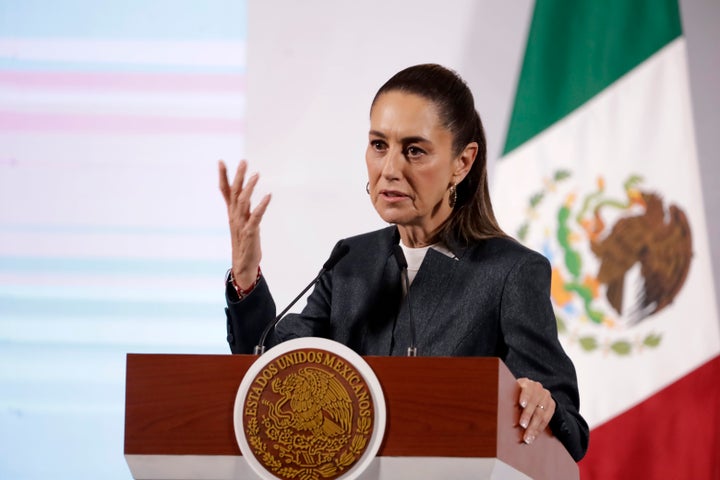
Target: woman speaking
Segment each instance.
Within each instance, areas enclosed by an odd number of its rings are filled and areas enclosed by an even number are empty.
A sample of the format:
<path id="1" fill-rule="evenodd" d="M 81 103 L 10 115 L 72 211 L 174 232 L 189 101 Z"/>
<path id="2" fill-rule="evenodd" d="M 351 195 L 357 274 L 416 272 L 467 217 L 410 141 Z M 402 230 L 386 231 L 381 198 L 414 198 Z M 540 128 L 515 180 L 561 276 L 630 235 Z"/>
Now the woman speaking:
<path id="1" fill-rule="evenodd" d="M 409 346 L 426 356 L 499 356 L 519 380 L 520 425 L 525 429 L 524 440 L 529 445 L 548 425 L 576 461 L 585 455 L 589 437 L 587 424 L 580 415 L 575 368 L 558 341 L 555 318 L 549 296 L 550 268 L 548 260 L 502 233 L 494 216 L 488 190 L 485 134 L 470 91 L 458 74 L 438 65 L 427 64 L 410 67 L 396 74 L 379 89 L 372 103 L 366 156 L 367 193 L 380 218 L 393 226 L 342 240 L 348 252 L 332 269 L 323 274 L 300 314 L 287 315 L 267 339 L 270 345 L 295 337 L 314 336 L 329 338 L 347 345 L 361 355 L 405 355 Z M 233 353 L 251 353 L 263 330 L 276 315 L 275 306 L 267 284 L 260 270 L 261 251 L 259 227 L 271 197 L 267 195 L 252 209 L 251 196 L 259 178 L 256 174 L 246 179 L 247 163 L 241 162 L 231 184 L 224 164 L 220 162 L 220 187 L 227 206 L 232 240 L 232 266 L 226 284 L 228 342 Z"/>

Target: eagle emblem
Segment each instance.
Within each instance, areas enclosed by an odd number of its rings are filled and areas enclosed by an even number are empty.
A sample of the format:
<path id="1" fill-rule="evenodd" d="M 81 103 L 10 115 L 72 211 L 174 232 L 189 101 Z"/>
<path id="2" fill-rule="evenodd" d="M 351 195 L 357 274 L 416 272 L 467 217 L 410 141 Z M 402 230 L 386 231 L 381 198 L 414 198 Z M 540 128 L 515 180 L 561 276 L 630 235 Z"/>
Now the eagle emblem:
<path id="1" fill-rule="evenodd" d="M 306 352 L 301 350 L 290 352 L 277 358 L 262 371 L 254 381 L 245 403 L 245 432 L 251 449 L 261 464 L 279 478 L 315 480 L 340 478 L 358 460 L 365 450 L 372 431 L 372 409 L 367 386 L 357 371 L 344 361 L 324 352 Z"/>
<path id="2" fill-rule="evenodd" d="M 352 417 L 352 403 L 349 395 L 333 374 L 316 367 L 304 367 L 282 379 L 276 378 L 271 383 L 273 392 L 282 397 L 273 403 L 266 400 L 264 402 L 268 407 L 268 422 L 278 429 L 291 429 L 296 432 L 308 432 L 319 439 L 328 440 L 334 437 L 346 437 L 350 433 Z M 315 458 L 306 458 L 306 462 L 315 462 Z"/>
<path id="3" fill-rule="evenodd" d="M 662 334 L 651 329 L 631 333 L 632 328 L 641 325 L 669 306 L 681 291 L 689 273 L 693 257 L 691 228 L 687 215 L 678 205 L 666 201 L 661 194 L 642 187 L 643 179 L 637 175 L 630 175 L 614 193 L 609 193 L 603 177 L 597 177 L 593 191 L 583 193 L 569 181 L 572 172 L 559 169 L 529 201 L 526 218 L 517 233 L 521 241 L 543 252 L 552 264 L 551 294 L 560 333 L 569 335 L 569 340 L 587 351 L 606 350 L 623 356 L 647 348 L 656 348 L 661 342 Z"/>

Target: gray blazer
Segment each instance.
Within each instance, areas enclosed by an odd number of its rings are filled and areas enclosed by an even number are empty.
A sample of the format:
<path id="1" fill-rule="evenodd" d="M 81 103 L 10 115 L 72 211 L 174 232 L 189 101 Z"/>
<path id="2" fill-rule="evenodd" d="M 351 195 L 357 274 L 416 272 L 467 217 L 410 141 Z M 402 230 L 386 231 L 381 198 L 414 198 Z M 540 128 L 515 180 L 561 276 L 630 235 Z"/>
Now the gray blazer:
<path id="1" fill-rule="evenodd" d="M 418 354 L 425 356 L 496 356 L 501 358 L 517 378 L 526 377 L 539 382 L 550 391 L 558 406 L 549 426 L 577 462 L 584 456 L 588 443 L 588 426 L 579 413 L 579 402 L 575 369 L 558 340 L 555 317 L 549 297 L 550 267 L 546 258 L 510 239 L 496 238 L 478 242 L 470 247 L 447 246 L 457 256 L 454 259 L 430 248 L 410 288 L 409 296 L 416 329 Z M 396 226 L 345 239 L 350 251 L 332 270 L 324 275 L 311 294 L 302 313 L 286 315 L 269 338 L 268 346 L 296 337 L 315 336 L 329 338 L 347 345 L 361 355 L 404 355 L 410 343 L 408 305 L 403 299 L 399 269 L 391 248 L 400 241 Z M 241 301 L 230 284 L 226 288 L 227 337 L 232 353 L 251 353 L 264 328 L 276 315 L 275 305 L 265 280 L 261 278 L 254 290 Z"/>

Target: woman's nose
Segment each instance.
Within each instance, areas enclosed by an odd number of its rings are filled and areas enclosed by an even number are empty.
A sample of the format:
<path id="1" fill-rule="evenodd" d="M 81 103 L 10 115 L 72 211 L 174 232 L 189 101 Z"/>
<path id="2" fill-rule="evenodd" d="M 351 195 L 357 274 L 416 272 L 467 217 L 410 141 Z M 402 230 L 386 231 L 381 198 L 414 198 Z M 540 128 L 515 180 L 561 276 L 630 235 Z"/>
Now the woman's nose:
<path id="1" fill-rule="evenodd" d="M 382 175 L 387 179 L 395 179 L 400 177 L 402 166 L 405 160 L 401 149 L 397 148 L 390 148 L 386 156 L 385 157 L 382 171 Z"/>

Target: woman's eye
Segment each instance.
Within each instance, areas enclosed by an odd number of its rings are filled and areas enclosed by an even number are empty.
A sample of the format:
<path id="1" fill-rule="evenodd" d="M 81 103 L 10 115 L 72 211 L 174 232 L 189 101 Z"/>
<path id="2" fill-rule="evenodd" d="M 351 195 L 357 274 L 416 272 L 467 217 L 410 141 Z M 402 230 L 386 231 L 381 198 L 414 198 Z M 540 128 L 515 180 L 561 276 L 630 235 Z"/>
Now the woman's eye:
<path id="1" fill-rule="evenodd" d="M 384 151 L 386 148 L 385 142 L 378 140 L 371 140 L 370 143 L 371 147 L 376 151 Z"/>
<path id="2" fill-rule="evenodd" d="M 425 152 L 421 149 L 417 147 L 413 146 L 410 146 L 406 148 L 405 153 L 407 157 L 412 158 L 417 158 L 424 154 Z"/>

